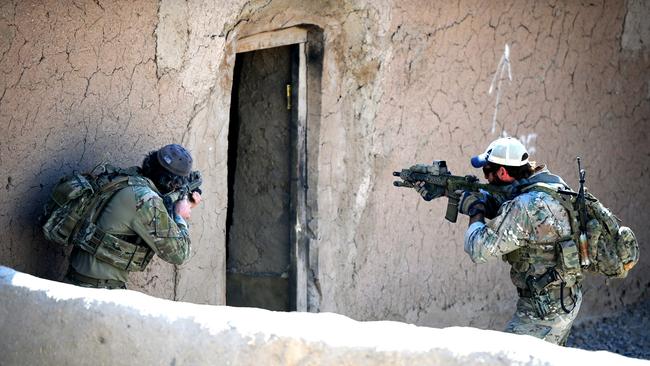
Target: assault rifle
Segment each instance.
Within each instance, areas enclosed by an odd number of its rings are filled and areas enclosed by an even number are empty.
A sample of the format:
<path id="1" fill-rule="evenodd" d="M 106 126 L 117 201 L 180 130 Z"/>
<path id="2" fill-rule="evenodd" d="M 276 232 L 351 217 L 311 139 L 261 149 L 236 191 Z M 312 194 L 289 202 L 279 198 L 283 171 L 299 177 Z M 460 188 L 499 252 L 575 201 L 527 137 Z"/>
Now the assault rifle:
<path id="1" fill-rule="evenodd" d="M 427 189 L 428 193 L 423 197 L 427 201 L 444 196 L 448 198 L 448 204 L 445 219 L 451 222 L 456 222 L 458 213 L 458 208 L 460 197 L 455 191 L 468 191 L 472 192 L 485 191 L 497 197 L 505 198 L 508 194 L 510 190 L 506 187 L 480 183 L 477 177 L 472 175 L 460 176 L 454 176 L 448 171 L 446 161 L 442 160 L 434 160 L 431 165 L 419 164 L 413 166 L 407 169 L 403 169 L 399 172 L 393 172 L 393 176 L 399 177 L 403 180 L 393 182 L 394 186 L 413 188 L 416 182 L 421 181 L 427 183 Z"/>
<path id="2" fill-rule="evenodd" d="M 174 212 L 174 204 L 178 201 L 187 198 L 193 201 L 192 196 L 192 192 L 198 191 L 197 192 L 201 193 L 200 185 L 202 184 L 202 178 L 201 174 L 198 170 L 191 172 L 188 178 L 188 183 L 178 189 L 168 193 L 163 196 L 163 201 L 167 209 L 170 214 Z"/>

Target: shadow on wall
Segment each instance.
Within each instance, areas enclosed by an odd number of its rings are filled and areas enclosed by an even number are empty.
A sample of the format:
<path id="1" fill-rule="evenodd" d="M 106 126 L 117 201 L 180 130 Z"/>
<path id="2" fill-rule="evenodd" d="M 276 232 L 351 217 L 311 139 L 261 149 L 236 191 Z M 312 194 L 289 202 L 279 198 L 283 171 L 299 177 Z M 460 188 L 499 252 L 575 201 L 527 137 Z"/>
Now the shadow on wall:
<path id="1" fill-rule="evenodd" d="M 84 145 L 83 147 L 63 151 L 61 155 L 53 157 L 43 156 L 42 169 L 24 177 L 22 197 L 30 197 L 26 200 L 14 200 L 16 208 L 13 213 L 12 221 L 17 223 L 16 227 L 12 226 L 10 235 L 20 238 L 29 238 L 29 241 L 19 240 L 13 240 L 9 243 L 11 250 L 23 254 L 12 259 L 17 262 L 16 268 L 44 278 L 60 281 L 65 274 L 68 264 L 68 258 L 73 246 L 64 247 L 46 240 L 42 231 L 44 208 L 48 201 L 53 187 L 63 176 L 69 175 L 76 171 L 84 172 L 89 170 L 104 159 L 96 150 L 88 151 Z M 117 161 L 113 163 L 119 166 L 121 162 Z"/>

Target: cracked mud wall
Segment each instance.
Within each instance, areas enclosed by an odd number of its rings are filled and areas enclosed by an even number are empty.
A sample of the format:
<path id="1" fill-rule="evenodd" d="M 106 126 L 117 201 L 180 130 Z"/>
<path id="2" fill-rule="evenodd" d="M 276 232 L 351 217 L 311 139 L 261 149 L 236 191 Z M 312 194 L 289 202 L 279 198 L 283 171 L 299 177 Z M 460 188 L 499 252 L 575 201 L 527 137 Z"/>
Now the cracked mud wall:
<path id="1" fill-rule="evenodd" d="M 8 234 L 0 247 L 0 262 L 23 271 L 56 278 L 66 258 L 60 249 L 44 243 L 34 221 L 50 187 L 61 172 L 87 168 L 105 157 L 126 165 L 137 164 L 146 152 L 172 140 L 188 144 L 205 174 L 206 203 L 193 219 L 192 233 L 196 255 L 177 271 L 158 260 L 145 275 L 136 276 L 132 287 L 163 297 L 202 302 L 225 302 L 225 237 L 228 117 L 236 40 L 247 35 L 308 23 L 323 29 L 324 41 L 320 119 L 309 127 L 309 201 L 315 212 L 309 227 L 317 265 L 312 266 L 322 295 L 317 308 L 361 319 L 391 319 L 432 326 L 467 325 L 500 329 L 513 311 L 516 297 L 508 275 L 508 266 L 499 260 L 483 265 L 473 265 L 461 248 L 466 219 L 454 225 L 443 220 L 446 201 L 424 202 L 412 191 L 393 188 L 391 171 L 419 162 L 445 158 L 454 174 L 473 173 L 467 157 L 482 151 L 489 142 L 504 133 L 522 138 L 534 157 L 575 185 L 575 155 L 583 156 L 590 190 L 637 232 L 643 258 L 627 280 L 608 283 L 596 277 L 587 281 L 582 318 L 648 296 L 650 262 L 647 258 L 649 190 L 645 181 L 649 173 L 650 54 L 646 44 L 648 9 L 641 1 L 547 2 L 463 2 L 434 4 L 424 1 L 266 1 L 174 2 L 138 2 L 130 5 L 99 2 L 6 2 L 0 20 L 2 94 L 0 116 L 6 132 L 0 139 L 0 160 L 5 188 L 0 201 L 0 222 Z M 497 68 L 508 44 L 511 80 Z M 496 72 L 498 76 L 492 94 L 488 93 Z M 500 101 L 494 119 L 496 94 Z"/>
<path id="2" fill-rule="evenodd" d="M 415 163 L 445 158 L 455 174 L 474 174 L 467 159 L 502 134 L 517 136 L 526 144 L 535 159 L 576 184 L 575 155 L 583 156 L 590 189 L 636 231 L 644 253 L 649 233 L 643 224 L 647 218 L 642 209 L 649 199 L 644 177 L 648 174 L 648 78 L 648 47 L 632 48 L 623 43 L 625 19 L 647 26 L 647 11 L 634 11 L 639 2 L 594 2 L 586 4 L 501 2 L 478 5 L 471 2 L 433 5 L 427 2 L 356 1 L 318 3 L 312 2 L 266 1 L 246 3 L 231 32 L 244 35 L 306 23 L 322 27 L 325 37 L 320 121 L 311 134 L 310 196 L 318 206 L 310 227 L 318 254 L 317 275 L 322 295 L 320 310 L 340 312 L 358 319 L 391 319 L 437 326 L 463 324 L 500 329 L 513 312 L 517 297 L 508 277 L 508 266 L 499 260 L 481 266 L 472 264 L 461 248 L 466 219 L 454 225 L 443 220 L 446 202 L 425 203 L 413 192 L 392 187 L 392 171 Z M 601 278 L 590 278 L 585 285 L 586 300 L 581 318 L 649 296 L 648 260 L 644 257 L 627 280 L 606 282 Z M 506 80 L 505 63 L 497 69 L 507 44 L 509 49 L 509 63 L 512 81 Z M 624 37 L 636 37 L 638 32 L 627 26 Z M 488 92 L 497 72 L 493 93 Z M 500 98 L 494 118 L 497 93 Z"/>
<path id="3" fill-rule="evenodd" d="M 157 46 L 157 39 L 168 27 L 156 33 L 159 11 L 164 13 L 165 7 L 152 0 L 124 3 L 97 1 L 5 1 L 0 5 L 1 90 L 0 115 L 4 132 L 0 138 L 0 162 L 3 184 L 0 222 L 5 231 L 0 249 L 0 263 L 48 278 L 59 278 L 65 272 L 67 251 L 44 242 L 36 222 L 51 187 L 60 175 L 77 170 L 86 170 L 103 160 L 122 166 L 139 165 L 146 153 L 168 143 L 175 142 L 186 144 L 194 154 L 196 167 L 204 171 L 206 200 L 192 219 L 193 258 L 187 264 L 176 268 L 156 259 L 145 273 L 133 275 L 130 287 L 161 297 L 212 303 L 223 302 L 223 295 L 216 290 L 223 266 L 223 223 L 225 216 L 225 193 L 215 188 L 225 184 L 225 162 L 217 157 L 225 155 L 225 131 L 214 125 L 194 125 L 195 120 L 215 120 L 222 111 L 214 106 L 220 102 L 210 97 L 209 89 L 219 82 L 214 66 L 219 63 L 223 45 L 210 29 L 220 25 L 202 22 L 200 32 L 188 24 L 184 32 L 195 31 L 195 38 L 179 40 L 185 43 L 179 58 L 158 66 L 156 51 L 166 50 Z M 196 15 L 188 8 L 185 14 L 188 18 Z M 215 15 L 215 22 L 224 17 Z"/>

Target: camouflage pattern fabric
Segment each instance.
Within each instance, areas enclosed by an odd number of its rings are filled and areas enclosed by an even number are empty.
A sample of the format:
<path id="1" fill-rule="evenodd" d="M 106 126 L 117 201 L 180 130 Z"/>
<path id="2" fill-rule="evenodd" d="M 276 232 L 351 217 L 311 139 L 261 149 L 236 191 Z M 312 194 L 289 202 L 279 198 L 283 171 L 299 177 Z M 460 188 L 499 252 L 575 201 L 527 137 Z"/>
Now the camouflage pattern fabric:
<path id="1" fill-rule="evenodd" d="M 502 205 L 497 216 L 485 224 L 478 222 L 474 223 L 469 227 L 465 236 L 465 250 L 474 263 L 483 263 L 492 258 L 501 257 L 512 266 L 510 273 L 513 284 L 520 290 L 530 291 L 528 280 L 541 278 L 555 270 L 560 276 L 544 284 L 534 296 L 527 298 L 521 297 L 518 304 L 517 312 L 506 330 L 515 333 L 532 335 L 556 343 L 566 338 L 573 320 L 579 309 L 580 301 L 577 301 L 571 313 L 567 314 L 561 307 L 559 296 L 561 281 L 565 282 L 564 289 L 566 293 L 579 293 L 579 284 L 582 278 L 576 245 L 572 239 L 571 222 L 568 214 L 562 205 L 546 192 L 530 191 L 519 195 Z M 565 297 L 565 303 L 570 310 L 574 302 Z"/>
<path id="2" fill-rule="evenodd" d="M 141 245 L 148 247 L 163 260 L 173 264 L 181 264 L 190 257 L 190 240 L 187 222 L 179 216 L 170 217 L 161 197 L 152 187 L 145 185 L 133 185 L 122 189 L 109 201 L 99 217 L 97 225 L 102 231 L 121 237 L 140 238 Z M 77 273 L 91 278 L 127 282 L 130 267 L 122 261 L 123 256 L 118 247 L 98 249 L 95 253 L 84 250 L 74 250 L 69 263 Z M 140 262 L 145 262 L 138 269 L 144 269 L 152 255 L 140 258 Z"/>
<path id="3" fill-rule="evenodd" d="M 515 313 L 506 326 L 505 332 L 524 335 L 530 335 L 558 345 L 565 345 L 572 325 L 578 313 L 582 300 L 582 294 L 579 286 L 573 294 L 575 301 L 575 306 L 573 306 L 573 302 L 569 300 L 566 305 L 572 310 L 568 313 L 561 310 L 553 314 L 542 319 L 537 315 L 536 306 L 533 299 L 529 298 L 520 298 L 517 303 L 517 307 Z M 560 308 L 559 301 L 555 301 L 555 307 Z"/>

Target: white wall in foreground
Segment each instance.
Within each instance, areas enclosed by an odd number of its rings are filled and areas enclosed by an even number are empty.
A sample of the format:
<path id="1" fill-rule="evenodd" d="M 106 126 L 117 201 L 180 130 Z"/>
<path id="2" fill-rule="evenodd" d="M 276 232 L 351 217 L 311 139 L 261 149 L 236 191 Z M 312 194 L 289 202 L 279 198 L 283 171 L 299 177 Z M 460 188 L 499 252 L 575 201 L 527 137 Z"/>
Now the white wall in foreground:
<path id="1" fill-rule="evenodd" d="M 530 337 L 464 327 L 435 329 L 394 322 L 359 322 L 337 314 L 288 313 L 272 312 L 259 309 L 201 305 L 163 300 L 129 290 L 101 290 L 87 289 L 41 279 L 0 266 L 0 365 L 197 365 L 508 365 L 582 364 L 601 365 L 617 365 L 650 364 L 603 351 L 594 352 L 558 347 Z"/>

